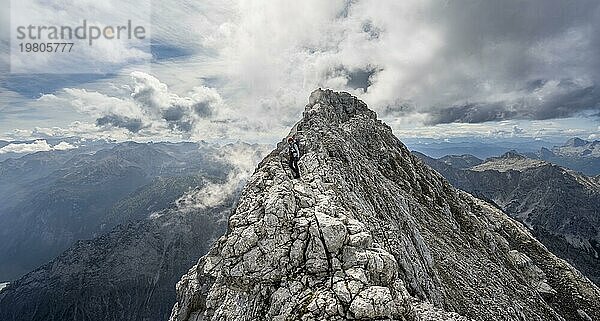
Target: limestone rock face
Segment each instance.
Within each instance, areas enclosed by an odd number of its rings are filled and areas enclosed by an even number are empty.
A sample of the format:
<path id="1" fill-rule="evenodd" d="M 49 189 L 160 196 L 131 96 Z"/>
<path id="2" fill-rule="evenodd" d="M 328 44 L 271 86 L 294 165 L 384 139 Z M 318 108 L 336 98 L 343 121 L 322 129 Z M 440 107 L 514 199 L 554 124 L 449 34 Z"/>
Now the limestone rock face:
<path id="1" fill-rule="evenodd" d="M 210 251 L 177 284 L 178 300 L 172 311 L 171 320 L 501 320 L 571 320 L 600 319 L 600 290 L 575 269 L 546 250 L 523 226 L 488 204 L 454 188 L 438 174 L 412 155 L 407 149 L 364 103 L 349 94 L 323 90 L 312 92 L 302 120 L 292 130 L 301 142 L 302 156 L 299 162 L 302 178 L 294 180 L 285 160 L 287 149 L 283 142 L 261 162 L 242 192 L 237 206 L 230 218 L 228 232 L 215 243 Z"/>

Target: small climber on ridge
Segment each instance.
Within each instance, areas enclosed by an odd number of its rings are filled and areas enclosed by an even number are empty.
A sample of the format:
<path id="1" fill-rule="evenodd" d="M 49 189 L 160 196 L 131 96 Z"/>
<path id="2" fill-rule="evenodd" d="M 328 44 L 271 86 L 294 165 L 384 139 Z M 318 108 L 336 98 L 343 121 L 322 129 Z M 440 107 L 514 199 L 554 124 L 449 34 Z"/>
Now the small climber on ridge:
<path id="1" fill-rule="evenodd" d="M 300 177 L 300 173 L 298 165 L 298 161 L 300 157 L 300 153 L 298 141 L 293 138 L 295 137 L 291 136 L 287 139 L 288 144 L 289 158 L 289 165 L 293 172 L 294 176 L 294 178 L 298 178 Z"/>

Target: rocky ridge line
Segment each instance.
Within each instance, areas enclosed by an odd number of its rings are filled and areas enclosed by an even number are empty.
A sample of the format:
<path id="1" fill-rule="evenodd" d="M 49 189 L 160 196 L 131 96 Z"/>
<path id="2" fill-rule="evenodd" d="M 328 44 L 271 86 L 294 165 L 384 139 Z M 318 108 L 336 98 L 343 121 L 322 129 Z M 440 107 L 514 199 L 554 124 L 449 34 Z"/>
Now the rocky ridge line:
<path id="1" fill-rule="evenodd" d="M 363 102 L 348 94 L 318 89 L 311 96 L 303 117 L 293 131 L 302 141 L 301 180 L 293 180 L 285 165 L 285 144 L 281 144 L 260 163 L 255 173 L 248 182 L 230 219 L 228 231 L 177 285 L 178 301 L 173 308 L 171 320 L 466 320 L 590 320 L 600 318 L 600 290 L 567 263 L 555 257 L 530 235 L 523 226 L 490 205 L 452 187 L 438 174 L 413 156 L 406 148 Z"/>

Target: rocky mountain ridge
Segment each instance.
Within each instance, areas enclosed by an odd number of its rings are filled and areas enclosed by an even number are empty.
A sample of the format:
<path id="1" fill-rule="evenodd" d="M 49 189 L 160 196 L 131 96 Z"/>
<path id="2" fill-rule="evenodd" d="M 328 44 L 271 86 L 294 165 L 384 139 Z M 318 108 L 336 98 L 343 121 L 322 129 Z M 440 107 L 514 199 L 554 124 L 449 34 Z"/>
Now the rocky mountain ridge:
<path id="1" fill-rule="evenodd" d="M 514 153 L 507 153 L 501 157 L 491 158 L 479 165 L 469 168 L 459 168 L 450 165 L 443 159 L 436 160 L 419 153 L 415 153 L 424 161 L 440 173 L 455 186 L 477 196 L 490 201 L 510 215 L 524 223 L 533 231 L 534 235 L 554 253 L 567 260 L 597 284 L 600 284 L 600 221 L 597 214 L 600 210 L 600 176 L 592 177 L 546 162 L 530 158 Z"/>
<path id="2" fill-rule="evenodd" d="M 589 141 L 578 138 L 571 138 L 564 144 L 560 146 L 555 146 L 550 149 L 543 148 L 538 152 L 528 156 L 549 162 L 578 171 L 588 175 L 594 176 L 600 174 L 600 141 Z"/>
<path id="3" fill-rule="evenodd" d="M 226 220 L 234 200 L 230 198 L 218 206 L 197 210 L 183 210 L 176 208 L 163 210 L 149 219 L 121 224 L 108 233 L 92 240 L 78 242 L 55 259 L 13 282 L 0 293 L 0 321 L 49 321 L 53 320 L 110 321 L 124 320 L 137 321 L 158 321 L 167 319 L 175 298 L 174 285 L 193 261 L 192 257 L 205 254 L 212 243 L 225 231 Z"/>
<path id="4" fill-rule="evenodd" d="M 541 160 L 531 159 L 521 155 L 514 151 L 511 151 L 506 153 L 499 157 L 495 157 L 487 159 L 486 161 L 480 164 L 471 167 L 468 169 L 475 171 L 495 170 L 500 172 L 504 172 L 512 170 L 517 171 L 522 171 L 527 169 L 539 167 L 548 164 L 547 162 Z"/>
<path id="5" fill-rule="evenodd" d="M 195 166 L 220 168 L 220 175 L 187 173 L 192 176 L 164 177 L 119 202 L 105 217 L 122 223 L 105 234 L 90 240 L 80 241 L 49 262 L 14 281 L 0 292 L 0 321 L 61 321 L 65 320 L 96 321 L 163 321 L 168 318 L 175 300 L 175 285 L 185 271 L 201 256 L 205 254 L 215 240 L 225 232 L 227 219 L 245 178 L 251 173 L 254 166 L 267 152 L 264 146 L 238 143 L 221 146 L 217 153 L 205 153 Z M 190 148 L 190 156 L 197 156 L 197 152 Z M 178 144 L 172 147 L 185 147 Z"/>
<path id="6" fill-rule="evenodd" d="M 179 197 L 183 192 L 198 185 L 198 177 L 226 177 L 230 167 L 227 163 L 216 161 L 212 157 L 219 152 L 218 146 L 199 143 L 146 143 L 124 142 L 62 151 L 40 152 L 0 162 L 0 254 L 0 281 L 12 281 L 53 259 L 77 241 L 93 238 L 109 231 L 118 224 L 144 218 L 150 210 L 160 210 Z M 153 200 L 149 208 L 141 208 L 136 205 L 145 202 L 144 198 Z"/>
<path id="7" fill-rule="evenodd" d="M 172 312 L 170 320 L 461 320 L 592 320 L 600 318 L 600 289 L 567 263 L 553 255 L 521 225 L 493 206 L 456 189 L 411 153 L 362 101 L 346 93 L 318 90 L 312 93 L 302 119 L 292 131 L 302 142 L 301 179 L 293 180 L 286 166 L 286 147 L 283 142 L 261 162 L 243 190 L 238 204 L 229 220 L 229 230 L 177 285 L 178 298 Z"/>
<path id="8" fill-rule="evenodd" d="M 555 146 L 552 151 L 555 155 L 562 156 L 588 157 L 600 158 L 600 141 L 589 141 L 578 138 L 571 138 L 562 146 Z"/>

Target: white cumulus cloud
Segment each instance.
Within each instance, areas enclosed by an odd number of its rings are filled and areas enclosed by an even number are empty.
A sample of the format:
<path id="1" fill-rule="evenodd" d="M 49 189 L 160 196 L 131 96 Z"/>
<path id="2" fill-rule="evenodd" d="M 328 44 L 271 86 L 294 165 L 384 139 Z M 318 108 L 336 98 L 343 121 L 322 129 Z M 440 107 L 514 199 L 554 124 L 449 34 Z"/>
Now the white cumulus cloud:
<path id="1" fill-rule="evenodd" d="M 12 143 L 0 148 L 0 154 L 11 153 L 32 153 L 44 151 L 61 150 L 73 149 L 77 147 L 66 142 L 61 142 L 53 146 L 52 146 L 45 140 L 37 140 L 30 143 Z"/>

